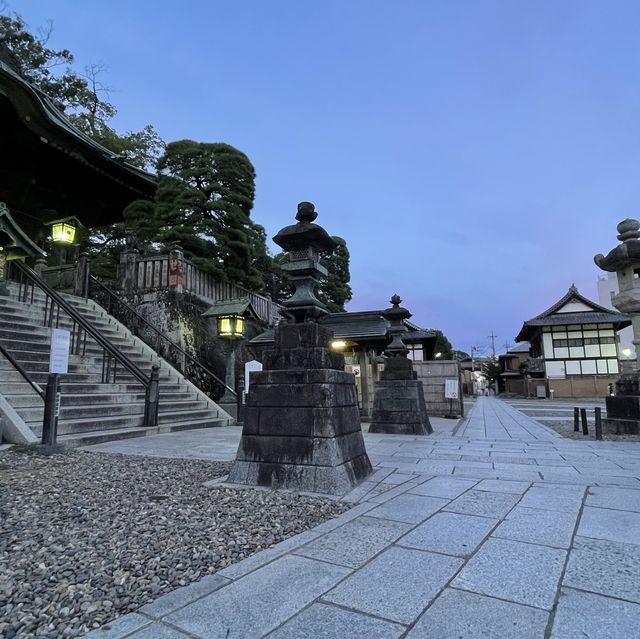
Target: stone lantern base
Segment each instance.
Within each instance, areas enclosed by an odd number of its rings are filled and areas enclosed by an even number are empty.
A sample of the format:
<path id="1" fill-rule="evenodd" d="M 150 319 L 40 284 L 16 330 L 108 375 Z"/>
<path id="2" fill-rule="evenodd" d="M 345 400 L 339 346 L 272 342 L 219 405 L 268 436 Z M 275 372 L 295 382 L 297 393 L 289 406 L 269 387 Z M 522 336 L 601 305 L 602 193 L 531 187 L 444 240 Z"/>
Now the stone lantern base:
<path id="1" fill-rule="evenodd" d="M 231 483 L 341 495 L 349 491 L 369 475 L 372 468 L 364 446 L 353 374 L 344 372 L 344 360 L 342 355 L 327 348 L 332 332 L 316 323 L 282 325 L 276 329 L 274 349 L 264 353 L 264 371 L 253 373 L 244 418 L 244 424 L 239 448 L 228 479 Z"/>
<path id="2" fill-rule="evenodd" d="M 429 435 L 433 430 L 427 413 L 422 382 L 417 380 L 417 373 L 413 371 L 411 361 L 403 357 L 396 357 L 388 360 L 381 375 L 381 380 L 376 383 L 374 393 L 374 402 L 371 422 L 369 432 L 374 433 Z"/>
<path id="3" fill-rule="evenodd" d="M 607 416 L 602 422 L 604 432 L 612 434 L 640 434 L 640 372 L 622 374 L 616 383 L 617 394 L 606 398 L 606 406 Z"/>

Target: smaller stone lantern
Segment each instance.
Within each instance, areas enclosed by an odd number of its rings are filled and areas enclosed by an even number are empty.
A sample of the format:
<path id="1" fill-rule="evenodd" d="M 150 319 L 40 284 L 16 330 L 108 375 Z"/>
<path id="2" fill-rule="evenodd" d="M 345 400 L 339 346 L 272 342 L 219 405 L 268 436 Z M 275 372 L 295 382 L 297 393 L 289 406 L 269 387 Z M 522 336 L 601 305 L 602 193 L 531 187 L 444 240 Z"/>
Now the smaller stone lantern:
<path id="1" fill-rule="evenodd" d="M 620 293 L 612 297 L 614 307 L 631 318 L 633 331 L 633 343 L 636 349 L 636 353 L 640 353 L 640 221 L 633 219 L 625 219 L 617 225 L 619 244 L 606 255 L 599 254 L 594 257 L 595 264 L 604 271 L 616 273 Z M 606 397 L 607 418 L 603 420 L 603 429 L 607 432 L 618 434 L 640 434 L 640 373 L 637 360 L 634 371 L 621 374 L 616 383 L 616 395 Z"/>
<path id="2" fill-rule="evenodd" d="M 372 418 L 369 433 L 378 433 L 427 435 L 433 432 L 427 413 L 422 382 L 418 380 L 411 361 L 407 356 L 409 352 L 402 340 L 401 336 L 405 331 L 404 320 L 413 316 L 408 310 L 400 306 L 401 300 L 397 294 L 390 299 L 391 307 L 381 313 L 389 322 L 390 326 L 388 332 L 392 340 L 385 351 L 387 357 L 380 381 L 375 384 Z"/>

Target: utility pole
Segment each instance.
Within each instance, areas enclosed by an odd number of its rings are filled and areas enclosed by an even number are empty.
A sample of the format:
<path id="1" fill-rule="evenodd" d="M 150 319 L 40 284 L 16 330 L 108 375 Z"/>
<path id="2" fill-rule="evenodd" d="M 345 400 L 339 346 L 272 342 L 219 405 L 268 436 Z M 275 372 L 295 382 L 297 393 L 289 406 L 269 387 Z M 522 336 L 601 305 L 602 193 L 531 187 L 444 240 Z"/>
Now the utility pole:
<path id="1" fill-rule="evenodd" d="M 508 352 L 511 346 L 508 341 L 504 343 L 505 352 Z"/>
<path id="2" fill-rule="evenodd" d="M 488 337 L 491 339 L 492 343 L 492 355 L 494 359 L 496 356 L 495 343 L 495 339 L 497 336 L 493 334 L 493 329 L 492 332 Z"/>

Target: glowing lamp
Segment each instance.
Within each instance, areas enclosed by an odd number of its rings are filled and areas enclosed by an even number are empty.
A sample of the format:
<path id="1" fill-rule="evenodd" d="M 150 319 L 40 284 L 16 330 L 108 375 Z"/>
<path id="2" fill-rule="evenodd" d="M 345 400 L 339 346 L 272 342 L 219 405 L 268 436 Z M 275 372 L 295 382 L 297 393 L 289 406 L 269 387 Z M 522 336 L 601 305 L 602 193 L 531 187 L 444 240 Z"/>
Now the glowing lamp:
<path id="1" fill-rule="evenodd" d="M 228 315 L 218 316 L 217 319 L 218 334 L 222 337 L 233 338 L 239 338 L 243 336 L 244 328 L 244 318 L 242 315 L 234 314 Z"/>
<path id="2" fill-rule="evenodd" d="M 437 352 L 434 357 L 437 359 L 437 358 L 441 358 L 442 357 L 442 353 L 441 352 Z"/>
<path id="3" fill-rule="evenodd" d="M 338 351 L 346 349 L 347 343 L 345 340 L 333 340 L 331 343 L 331 348 L 334 350 L 338 350 Z"/>
<path id="4" fill-rule="evenodd" d="M 78 219 L 74 217 L 69 217 L 61 219 L 53 220 L 44 224 L 51 227 L 51 238 L 55 244 L 64 245 L 70 245 L 74 244 L 77 229 L 82 226 L 82 225 Z"/>

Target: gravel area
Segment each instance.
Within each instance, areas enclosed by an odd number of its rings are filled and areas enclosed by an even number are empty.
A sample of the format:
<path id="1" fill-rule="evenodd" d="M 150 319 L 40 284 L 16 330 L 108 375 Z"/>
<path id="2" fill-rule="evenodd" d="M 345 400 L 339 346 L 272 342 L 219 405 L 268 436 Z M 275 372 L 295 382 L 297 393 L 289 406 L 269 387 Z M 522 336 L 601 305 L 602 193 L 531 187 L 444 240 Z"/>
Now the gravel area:
<path id="1" fill-rule="evenodd" d="M 188 584 L 346 511 L 350 507 L 342 502 L 270 491 L 205 488 L 203 482 L 228 473 L 229 463 L 98 454 L 77 451 L 47 457 L 14 448 L 0 456 L 0 636 L 4 639 L 38 637 L 75 637 L 133 610 L 176 588 Z"/>
<path id="2" fill-rule="evenodd" d="M 592 417 L 590 417 L 588 421 L 589 436 L 582 435 L 582 430 L 575 432 L 574 427 L 573 420 L 570 421 L 566 420 L 554 422 L 545 420 L 540 423 L 551 428 L 564 437 L 579 440 L 595 440 L 595 425 Z M 640 435 L 619 435 L 603 433 L 603 441 L 640 441 Z M 582 428 L 580 422 L 580 429 Z"/>

